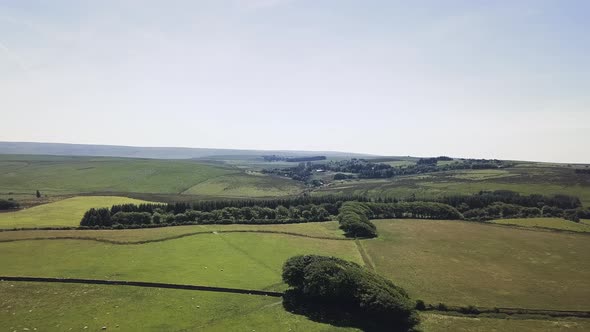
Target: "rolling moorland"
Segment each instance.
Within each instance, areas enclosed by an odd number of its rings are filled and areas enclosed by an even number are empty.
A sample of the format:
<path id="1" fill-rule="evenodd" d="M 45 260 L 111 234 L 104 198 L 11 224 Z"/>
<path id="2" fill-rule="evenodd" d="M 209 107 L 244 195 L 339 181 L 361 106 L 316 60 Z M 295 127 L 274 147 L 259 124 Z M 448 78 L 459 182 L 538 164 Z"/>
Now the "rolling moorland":
<path id="1" fill-rule="evenodd" d="M 303 181 L 263 171 L 269 169 L 294 167 L 291 163 L 266 161 L 261 157 L 218 156 L 192 160 L 143 159 L 85 156 L 0 155 L 0 198 L 17 200 L 23 209 L 0 213 L 0 276 L 140 281 L 283 292 L 288 287 L 281 279 L 281 267 L 288 258 L 300 254 L 318 254 L 338 257 L 357 263 L 389 279 L 406 290 L 412 299 L 423 301 L 437 310 L 419 311 L 422 331 L 589 331 L 590 293 L 590 221 L 582 219 L 576 222 L 559 217 L 503 218 L 478 221 L 456 220 L 427 220 L 413 217 L 373 220 L 378 236 L 374 238 L 348 238 L 333 214 L 329 221 L 286 224 L 200 224 L 169 227 L 125 229 L 75 229 L 88 209 L 123 204 L 190 202 L 202 200 L 264 200 L 304 196 L 356 195 L 372 199 L 436 199 L 455 194 L 475 194 L 483 190 L 509 190 L 525 195 L 569 195 L 579 197 L 582 208 L 590 208 L 590 175 L 574 171 L 587 166 L 523 162 L 510 162 L 509 166 L 495 169 L 454 169 L 381 178 L 363 178 L 348 172 L 348 178 L 335 180 L 336 171 L 328 170 L 328 163 L 346 160 L 345 156 L 328 156 L 327 160 L 315 162 L 309 177 Z M 9 330 L 101 330 L 157 330 L 355 331 L 358 327 L 333 325 L 286 311 L 277 297 L 187 290 L 104 285 L 2 281 L 0 285 L 0 327 Z M 396 157 L 373 160 L 396 167 L 416 166 L 420 158 Z M 481 312 L 454 310 L 474 305 Z M 455 161 L 439 161 L 441 166 Z"/>

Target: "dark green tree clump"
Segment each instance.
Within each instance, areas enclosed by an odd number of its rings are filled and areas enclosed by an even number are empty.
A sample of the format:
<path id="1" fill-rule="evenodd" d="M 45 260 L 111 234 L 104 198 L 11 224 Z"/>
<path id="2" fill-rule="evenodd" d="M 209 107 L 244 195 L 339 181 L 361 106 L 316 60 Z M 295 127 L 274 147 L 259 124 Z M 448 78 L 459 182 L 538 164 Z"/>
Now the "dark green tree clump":
<path id="1" fill-rule="evenodd" d="M 349 174 L 339 173 L 338 173 L 333 176 L 334 181 L 335 180 L 343 180 L 350 179 L 354 178 L 354 176 Z"/>
<path id="2" fill-rule="evenodd" d="M 503 190 L 497 191 L 482 191 L 476 194 L 470 195 L 454 195 L 441 198 L 439 202 L 451 205 L 459 210 L 467 220 L 482 221 L 506 218 L 556 217 L 563 218 L 574 221 L 578 221 L 583 218 L 587 210 L 583 208 L 580 200 L 578 197 L 561 194 L 549 196 L 536 194 L 528 195 L 522 195 L 513 191 Z"/>
<path id="3" fill-rule="evenodd" d="M 0 199 L 0 210 L 10 210 L 17 209 L 19 208 L 19 204 L 17 202 L 10 199 L 8 200 Z"/>
<path id="4" fill-rule="evenodd" d="M 330 220 L 330 212 L 322 205 L 311 205 L 292 206 L 288 208 L 281 206 L 274 208 L 256 206 L 234 207 L 227 207 L 218 210 L 202 211 L 182 208 L 178 209 L 179 205 L 170 205 L 142 204 L 138 205 L 127 204 L 123 205 L 116 205 L 110 208 L 91 209 L 86 212 L 81 221 L 80 225 L 86 227 L 107 228 L 111 227 L 120 228 L 130 228 L 173 225 L 216 224 L 278 224 L 312 222 L 317 222 Z"/>
<path id="5" fill-rule="evenodd" d="M 339 210 L 338 219 L 340 224 L 340 228 L 344 231 L 346 236 L 358 238 L 371 238 L 377 236 L 376 226 L 368 219 L 372 214 L 366 203 L 354 202 L 345 202 Z"/>
<path id="6" fill-rule="evenodd" d="M 292 288 L 285 293 L 283 305 L 286 309 L 292 312 L 303 314 L 314 320 L 330 323 L 335 325 L 360 327 L 365 330 L 384 331 L 408 331 L 418 324 L 419 319 L 415 309 L 415 304 L 410 298 L 405 290 L 386 279 L 366 269 L 355 263 L 332 257 L 307 255 L 291 257 L 283 266 L 282 279 Z"/>
<path id="7" fill-rule="evenodd" d="M 498 190 L 496 191 L 480 191 L 479 193 L 471 195 L 453 195 L 444 197 L 439 200 L 442 203 L 448 204 L 461 210 L 466 211 L 472 209 L 479 209 L 484 208 L 495 203 L 503 203 L 517 205 L 524 207 L 535 207 L 540 209 L 544 206 L 556 207 L 562 209 L 574 209 L 582 206 L 581 202 L 578 197 L 560 194 L 551 196 L 546 196 L 537 194 L 529 195 L 522 195 L 516 192 L 507 190 Z"/>
<path id="8" fill-rule="evenodd" d="M 180 202 L 165 204 L 148 203 L 115 205 L 108 209 L 91 209 L 84 215 L 80 226 L 94 228 L 130 228 L 196 224 L 276 224 L 299 223 L 325 221 L 337 219 L 340 223 L 340 227 L 348 237 L 369 238 L 377 236 L 376 228 L 370 219 L 398 218 L 483 221 L 506 218 L 559 217 L 577 222 L 583 219 L 590 219 L 590 209 L 582 207 L 579 198 L 565 195 L 544 196 L 540 195 L 522 195 L 509 191 L 482 192 L 477 194 L 449 196 L 430 201 L 422 201 L 412 197 L 405 200 L 399 200 L 395 198 L 379 198 L 372 200 L 366 197 L 358 196 L 305 196 L 294 198 L 270 200 L 236 200 L 200 201 L 192 203 Z"/>

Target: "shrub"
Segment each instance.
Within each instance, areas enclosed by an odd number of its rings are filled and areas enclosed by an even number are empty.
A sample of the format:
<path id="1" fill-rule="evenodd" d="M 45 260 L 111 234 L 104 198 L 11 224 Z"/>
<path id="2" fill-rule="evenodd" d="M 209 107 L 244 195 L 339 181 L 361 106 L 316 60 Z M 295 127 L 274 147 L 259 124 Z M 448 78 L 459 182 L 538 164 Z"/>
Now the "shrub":
<path id="1" fill-rule="evenodd" d="M 564 211 L 564 216 L 563 214 L 564 219 L 578 223 L 579 221 L 580 223 L 580 217 L 577 209 L 571 209 Z"/>
<path id="2" fill-rule="evenodd" d="M 421 311 L 426 310 L 426 305 L 424 301 L 419 299 L 419 300 L 416 301 L 416 305 L 415 306 L 416 310 L 420 310 Z"/>
<path id="3" fill-rule="evenodd" d="M 470 305 L 466 307 L 461 307 L 458 311 L 464 314 L 479 314 L 480 312 L 475 306 L 471 305 Z"/>

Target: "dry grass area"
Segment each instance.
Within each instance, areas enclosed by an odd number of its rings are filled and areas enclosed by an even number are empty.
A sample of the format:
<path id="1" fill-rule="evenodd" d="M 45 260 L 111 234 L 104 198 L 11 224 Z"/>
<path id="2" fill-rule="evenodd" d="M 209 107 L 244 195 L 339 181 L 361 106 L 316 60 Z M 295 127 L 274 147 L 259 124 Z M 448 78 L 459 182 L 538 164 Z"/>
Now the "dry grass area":
<path id="1" fill-rule="evenodd" d="M 562 310 L 590 310 L 590 238 L 586 235 L 521 229 L 457 221 L 395 220 L 375 220 L 380 236 L 375 239 L 361 241 L 372 260 L 377 272 L 390 278 L 409 291 L 412 297 L 431 303 L 441 302 L 452 305 L 472 305 L 490 307 L 517 307 Z"/>
<path id="2" fill-rule="evenodd" d="M 448 331 L 459 332 L 487 332 L 491 331 L 514 332 L 535 332 L 539 331 L 554 332 L 562 332 L 564 331 L 575 332 L 590 331 L 590 320 L 584 319 L 541 320 L 527 319 L 501 319 L 481 317 L 476 318 L 451 316 L 429 313 L 424 313 L 420 315 L 422 322 L 420 326 L 424 332 L 444 332 Z"/>

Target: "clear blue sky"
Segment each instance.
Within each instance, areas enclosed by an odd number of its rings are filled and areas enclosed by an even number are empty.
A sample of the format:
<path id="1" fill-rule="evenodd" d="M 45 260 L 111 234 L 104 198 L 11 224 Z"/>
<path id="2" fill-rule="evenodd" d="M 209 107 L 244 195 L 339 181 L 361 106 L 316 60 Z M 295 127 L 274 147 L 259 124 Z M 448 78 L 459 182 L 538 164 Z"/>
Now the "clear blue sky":
<path id="1" fill-rule="evenodd" d="M 398 1 L 298 0 L 124 1 L 0 0 L 0 140 L 163 146 L 270 149 L 334 150 L 394 155 L 481 157 L 590 163 L 590 1 Z"/>

